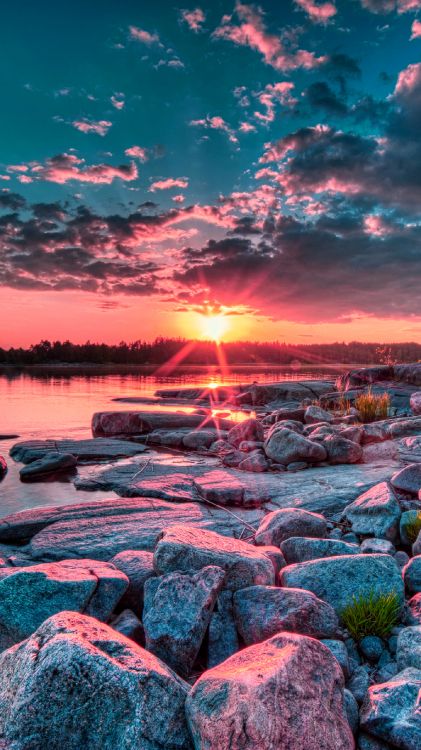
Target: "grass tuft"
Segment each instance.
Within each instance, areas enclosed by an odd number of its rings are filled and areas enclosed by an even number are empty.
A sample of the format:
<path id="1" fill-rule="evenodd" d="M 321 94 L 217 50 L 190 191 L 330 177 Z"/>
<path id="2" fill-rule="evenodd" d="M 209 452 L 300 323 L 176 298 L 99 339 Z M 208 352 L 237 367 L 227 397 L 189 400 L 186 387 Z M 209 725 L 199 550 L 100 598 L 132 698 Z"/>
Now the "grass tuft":
<path id="1" fill-rule="evenodd" d="M 383 638 L 387 637 L 392 629 L 398 622 L 400 611 L 399 596 L 394 592 L 386 594 L 376 594 L 372 590 L 368 595 L 359 597 L 353 596 L 352 600 L 343 610 L 341 614 L 341 618 L 344 625 L 355 640 L 359 641 L 366 636 L 373 635 Z"/>
<path id="2" fill-rule="evenodd" d="M 360 395 L 355 399 L 355 408 L 359 411 L 362 422 L 367 423 L 387 418 L 390 405 L 390 396 L 386 393 L 377 395 L 372 393 L 371 388 L 367 392 Z"/>
<path id="3" fill-rule="evenodd" d="M 406 536 L 408 540 L 411 544 L 415 542 L 421 530 L 421 511 L 418 511 L 416 515 L 415 515 L 406 522 L 404 528 Z"/>

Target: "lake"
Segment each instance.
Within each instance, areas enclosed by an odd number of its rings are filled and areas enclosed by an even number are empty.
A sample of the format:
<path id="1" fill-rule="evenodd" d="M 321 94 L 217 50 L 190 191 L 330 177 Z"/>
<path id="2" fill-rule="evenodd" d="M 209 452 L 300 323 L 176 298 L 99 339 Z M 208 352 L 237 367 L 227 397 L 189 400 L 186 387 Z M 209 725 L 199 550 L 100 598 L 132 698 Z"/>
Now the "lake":
<path id="1" fill-rule="evenodd" d="M 332 379 L 352 366 L 348 365 L 281 367 L 259 365 L 255 367 L 246 366 L 233 368 L 230 372 L 221 373 L 218 367 L 183 367 L 164 377 L 155 375 L 151 367 L 129 368 L 129 372 L 122 373 L 108 372 L 109 368 L 88 368 L 83 374 L 78 370 L 63 367 L 35 372 L 10 370 L 0 375 L 0 434 L 18 434 L 19 438 L 0 441 L 0 453 L 7 459 L 9 470 L 5 478 L 0 484 L 0 516 L 25 508 L 46 505 L 62 505 L 113 496 L 113 493 L 92 493 L 76 491 L 72 483 L 64 481 L 23 484 L 19 478 L 19 467 L 8 455 L 11 446 L 18 440 L 68 437 L 72 438 L 91 437 L 90 424 L 92 415 L 95 411 L 158 408 L 150 405 L 133 405 L 113 402 L 113 398 L 127 396 L 151 398 L 157 389 L 187 386 L 200 388 L 212 384 L 267 383 L 281 380 Z M 164 408 L 180 410 L 184 407 L 177 405 Z"/>

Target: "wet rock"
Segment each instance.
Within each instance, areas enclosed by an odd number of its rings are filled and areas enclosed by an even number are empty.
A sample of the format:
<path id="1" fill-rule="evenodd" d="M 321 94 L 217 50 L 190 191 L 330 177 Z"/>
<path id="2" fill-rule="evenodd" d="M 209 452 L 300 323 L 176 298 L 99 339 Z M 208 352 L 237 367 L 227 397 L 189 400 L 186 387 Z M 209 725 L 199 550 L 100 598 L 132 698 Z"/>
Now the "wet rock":
<path id="1" fill-rule="evenodd" d="M 192 575 L 174 572 L 155 578 L 149 578 L 145 584 L 145 593 L 143 623 L 145 634 L 146 648 L 160 658 L 178 673 L 185 676 L 190 674 L 204 637 L 218 595 L 223 585 L 225 574 L 221 568 L 214 566 L 208 566 Z"/>
<path id="2" fill-rule="evenodd" d="M 359 726 L 359 710 L 357 702 L 354 696 L 349 690 L 345 689 L 344 692 L 344 706 L 347 719 L 352 731 L 353 735 L 356 736 L 358 732 Z"/>
<path id="3" fill-rule="evenodd" d="M 60 611 L 67 610 L 86 613 L 102 620 L 107 620 L 129 584 L 126 576 L 111 565 L 90 560 L 67 560 L 60 563 L 41 564 L 22 568 L 9 568 L 0 570 L 0 650 L 6 649 L 29 636 L 49 617 Z"/>
<path id="4" fill-rule="evenodd" d="M 254 441 L 263 442 L 264 438 L 264 430 L 262 424 L 257 420 L 253 418 L 250 418 L 232 427 L 228 433 L 228 442 L 235 447 L 238 448 L 243 441 Z"/>
<path id="5" fill-rule="evenodd" d="M 44 457 L 33 461 L 20 469 L 20 477 L 22 481 L 35 481 L 40 480 L 48 474 L 54 474 L 71 470 L 77 465 L 77 460 L 74 455 L 67 453 L 47 453 Z"/>
<path id="6" fill-rule="evenodd" d="M 418 625 L 404 628 L 399 634 L 397 642 L 397 648 L 396 657 L 398 670 L 400 671 L 408 667 L 413 667 L 421 670 L 421 626 Z"/>
<path id="7" fill-rule="evenodd" d="M 124 636 L 132 640 L 139 645 L 143 647 L 145 646 L 145 637 L 143 625 L 134 612 L 129 609 L 125 609 L 109 622 L 111 627 Z"/>
<path id="8" fill-rule="evenodd" d="M 280 543 L 281 549 L 287 563 L 291 564 L 316 559 L 347 554 L 358 554 L 360 550 L 358 545 L 354 544 L 350 544 L 340 540 L 330 539 L 323 539 L 303 537 L 291 537 Z"/>
<path id="9" fill-rule="evenodd" d="M 127 576 L 129 584 L 119 603 L 122 608 L 126 608 L 133 611 L 138 617 L 142 618 L 144 591 L 144 585 L 147 579 L 155 575 L 153 567 L 153 553 L 146 551 L 140 551 L 129 550 L 118 553 L 109 561 L 113 565 Z"/>
<path id="10" fill-rule="evenodd" d="M 340 667 L 328 649 L 316 640 L 291 633 L 280 633 L 269 640 L 242 650 L 223 663 L 202 675 L 191 690 L 186 703 L 186 712 L 195 747 L 210 750 L 230 749 L 235 750 L 272 750 L 277 747 L 298 750 L 352 750 L 354 746 L 352 733 L 345 717 L 343 694 L 343 677 Z"/>
<path id="11" fill-rule="evenodd" d="M 164 531 L 155 549 L 154 558 L 154 568 L 160 574 L 176 571 L 191 573 L 209 565 L 216 565 L 225 571 L 225 588 L 232 591 L 254 585 L 273 585 L 275 576 L 272 562 L 261 549 L 242 541 L 225 537 L 210 531 L 199 530 L 185 525 L 176 525 Z"/>
<path id="12" fill-rule="evenodd" d="M 216 604 L 210 620 L 208 632 L 208 656 L 207 663 L 208 669 L 213 667 L 221 663 L 239 650 L 239 641 L 234 618 L 233 605 L 233 592 L 229 591 L 222 591 L 218 596 Z"/>
<path id="13" fill-rule="evenodd" d="M 343 641 L 332 639 L 322 639 L 321 642 L 329 649 L 336 659 L 341 667 L 345 678 L 348 678 L 350 674 L 350 665 L 348 652 L 346 647 Z"/>
<path id="14" fill-rule="evenodd" d="M 360 713 L 361 728 L 378 738 L 383 739 L 404 750 L 417 750 L 421 743 L 421 719 L 419 709 L 419 692 L 421 688 L 421 670 L 413 668 L 407 668 L 395 676 L 391 681 L 370 687 Z"/>
<path id="15" fill-rule="evenodd" d="M 410 496 L 418 498 L 418 494 L 421 489 L 421 464 L 417 463 L 412 463 L 399 471 L 392 476 L 390 481 L 395 490 L 406 494 Z"/>
<path id="16" fill-rule="evenodd" d="M 352 693 L 357 702 L 361 704 L 364 700 L 370 684 L 370 677 L 367 668 L 363 666 L 358 666 L 353 672 L 346 685 L 348 690 Z"/>
<path id="17" fill-rule="evenodd" d="M 191 744 L 185 720 L 184 705 L 189 686 L 153 655 L 107 626 L 91 618 L 72 612 L 62 612 L 44 622 L 33 636 L 0 655 L 1 680 L 0 687 L 0 733 L 13 748 L 40 748 L 74 750 L 123 750 L 136 747 L 151 750 L 189 750 Z"/>
<path id="18" fill-rule="evenodd" d="M 416 593 L 421 592 L 421 555 L 417 555 L 411 559 L 403 569 L 402 574 L 407 591 L 412 593 Z"/>
<path id="19" fill-rule="evenodd" d="M 338 619 L 333 609 L 308 591 L 262 586 L 253 586 L 236 592 L 234 596 L 234 615 L 238 630 L 244 641 L 248 645 L 262 641 L 283 630 L 300 633 L 310 636 L 321 638 L 327 638 L 334 637 L 338 629 Z"/>
<path id="20" fill-rule="evenodd" d="M 280 546 L 281 542 L 291 537 L 325 537 L 327 532 L 327 523 L 325 518 L 321 515 L 297 508 L 284 508 L 267 514 L 261 522 L 256 533 L 255 538 L 256 544 L 271 545 Z"/>
<path id="21" fill-rule="evenodd" d="M 400 507 L 392 491 L 385 481 L 376 485 L 360 496 L 344 510 L 344 517 L 351 522 L 353 531 L 357 534 L 367 535 L 387 539 L 393 541 L 397 535 L 401 513 Z"/>
<path id="22" fill-rule="evenodd" d="M 384 644 L 382 640 L 378 637 L 373 635 L 363 637 L 359 644 L 360 650 L 366 660 L 373 664 L 378 662 L 383 652 L 384 648 Z"/>
<path id="23" fill-rule="evenodd" d="M 349 440 L 342 436 L 335 435 L 326 438 L 323 442 L 323 445 L 327 452 L 327 459 L 332 465 L 341 464 L 351 464 L 356 463 L 361 460 L 362 454 L 362 449 L 358 444 Z"/>
<path id="24" fill-rule="evenodd" d="M 272 434 L 265 442 L 265 451 L 267 456 L 274 461 L 287 465 L 296 461 L 305 461 L 311 463 L 317 463 L 325 460 L 327 455 L 326 451 L 323 446 L 304 437 L 289 429 L 280 429 Z"/>
<path id="25" fill-rule="evenodd" d="M 304 416 L 304 422 L 307 424 L 312 424 L 320 422 L 325 422 L 329 423 L 333 421 L 333 415 L 329 412 L 316 405 L 311 405 L 307 407 Z"/>
<path id="26" fill-rule="evenodd" d="M 287 566 L 280 572 L 281 585 L 294 588 L 306 589 L 315 593 L 318 597 L 331 604 L 338 613 L 355 597 L 366 596 L 371 593 L 378 594 L 396 593 L 402 606 L 404 599 L 404 587 L 400 572 L 393 559 L 390 555 L 366 554 L 326 558 L 319 560 L 314 560 Z"/>
<path id="27" fill-rule="evenodd" d="M 147 449 L 144 445 L 116 439 L 106 438 L 91 438 L 76 440 L 65 439 L 49 440 L 37 440 L 23 441 L 16 444 L 10 449 L 10 454 L 14 460 L 26 464 L 38 459 L 43 458 L 46 454 L 55 452 L 72 454 L 77 457 L 78 461 L 84 463 L 102 460 L 113 460 L 119 458 L 130 457 L 142 453 Z"/>
<path id="28" fill-rule="evenodd" d="M 421 626 L 421 593 L 417 593 L 407 602 L 406 621 L 409 625 L 417 625 Z"/>
<path id="29" fill-rule="evenodd" d="M 187 433 L 182 439 L 182 443 L 185 448 L 196 450 L 207 449 L 218 439 L 223 439 L 229 433 L 224 433 L 224 435 L 218 435 L 217 430 L 199 429 Z"/>
<path id="30" fill-rule="evenodd" d="M 410 398 L 410 407 L 414 415 L 421 415 L 421 391 L 417 391 L 413 393 L 412 394 Z"/>
<path id="31" fill-rule="evenodd" d="M 246 458 L 241 461 L 238 466 L 239 470 L 260 473 L 264 472 L 268 470 L 269 466 L 268 462 L 263 452 L 259 450 L 257 450 L 248 454 Z"/>

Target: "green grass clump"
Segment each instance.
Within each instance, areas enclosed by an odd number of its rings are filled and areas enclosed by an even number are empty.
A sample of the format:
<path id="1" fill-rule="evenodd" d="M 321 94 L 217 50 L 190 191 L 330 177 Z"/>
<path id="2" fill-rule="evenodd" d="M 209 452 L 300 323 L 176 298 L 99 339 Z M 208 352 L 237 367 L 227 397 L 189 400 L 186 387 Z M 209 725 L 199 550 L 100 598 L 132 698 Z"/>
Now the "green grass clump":
<path id="1" fill-rule="evenodd" d="M 341 618 L 344 625 L 354 639 L 358 641 L 366 636 L 373 635 L 383 638 L 387 637 L 394 626 L 397 624 L 400 611 L 400 604 L 398 595 L 394 592 L 386 594 L 376 594 L 373 590 L 367 595 L 362 595 L 358 597 L 353 597 L 351 602 L 344 608 L 341 614 Z"/>
<path id="2" fill-rule="evenodd" d="M 415 515 L 406 522 L 404 528 L 406 536 L 408 540 L 411 544 L 415 542 L 421 529 L 421 511 L 418 511 Z"/>
<path id="3" fill-rule="evenodd" d="M 387 418 L 390 405 L 390 397 L 387 393 L 376 395 L 369 389 L 367 392 L 360 395 L 355 399 L 355 406 L 360 414 L 362 422 L 367 423 Z"/>

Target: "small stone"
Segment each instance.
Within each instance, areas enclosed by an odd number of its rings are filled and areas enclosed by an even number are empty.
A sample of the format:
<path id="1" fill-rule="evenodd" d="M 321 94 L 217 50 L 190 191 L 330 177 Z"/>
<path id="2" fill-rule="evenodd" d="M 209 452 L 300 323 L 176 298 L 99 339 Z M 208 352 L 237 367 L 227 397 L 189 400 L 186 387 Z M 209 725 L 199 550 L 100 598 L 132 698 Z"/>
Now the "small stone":
<path id="1" fill-rule="evenodd" d="M 421 669 L 421 626 L 410 626 L 402 630 L 398 636 L 396 657 L 398 670 L 402 670 L 408 667 L 413 667 L 417 669 Z"/>
<path id="2" fill-rule="evenodd" d="M 393 635 L 388 638 L 388 649 L 393 656 L 396 652 L 397 648 L 397 640 L 398 636 L 397 635 Z"/>
<path id="3" fill-rule="evenodd" d="M 214 443 L 218 436 L 217 430 L 197 429 L 186 434 L 182 439 L 182 443 L 184 447 L 195 450 L 207 449 Z"/>
<path id="4" fill-rule="evenodd" d="M 371 635 L 372 636 L 367 636 L 361 639 L 359 645 L 361 652 L 366 659 L 371 663 L 377 663 L 383 653 L 384 647 L 383 641 L 379 637 Z"/>
<path id="5" fill-rule="evenodd" d="M 420 513 L 418 509 L 414 509 L 403 512 L 400 521 L 400 536 L 402 544 L 409 547 L 414 541 L 414 537 L 410 538 L 408 535 L 408 530 L 420 517 Z"/>
<path id="6" fill-rule="evenodd" d="M 326 459 L 327 453 L 324 447 L 319 443 L 310 440 L 290 429 L 279 429 L 269 435 L 264 447 L 266 455 L 271 459 L 277 462 L 287 465 L 293 462 L 302 461 L 312 463 L 318 463 Z"/>
<path id="7" fill-rule="evenodd" d="M 392 679 L 399 671 L 397 665 L 396 661 L 390 660 L 379 669 L 376 671 L 375 678 L 375 683 L 381 683 L 386 682 Z"/>
<path id="8" fill-rule="evenodd" d="M 346 685 L 347 689 L 351 692 L 358 703 L 361 704 L 365 698 L 370 682 L 369 674 L 364 666 L 356 668 L 352 674 Z"/>
<path id="9" fill-rule="evenodd" d="M 263 442 L 249 441 L 242 441 L 239 446 L 239 450 L 243 452 L 250 453 L 256 450 L 261 449 L 262 449 L 264 444 Z"/>
<path id="10" fill-rule="evenodd" d="M 305 537 L 291 537 L 280 543 L 281 549 L 287 563 L 291 564 L 308 560 L 317 559 L 334 556 L 340 556 L 346 554 L 359 554 L 359 548 L 357 544 L 352 545 L 342 540 L 329 539 L 321 539 Z"/>
<path id="11" fill-rule="evenodd" d="M 410 406 L 411 410 L 414 415 L 421 415 L 421 391 L 416 391 L 411 394 L 410 399 Z"/>
<path id="12" fill-rule="evenodd" d="M 359 652 L 357 646 L 356 642 L 350 637 L 344 639 L 344 644 L 347 650 L 349 659 L 350 671 L 351 675 L 355 670 L 355 669 L 361 665 L 361 660 Z"/>
<path id="13" fill-rule="evenodd" d="M 233 449 L 230 451 L 225 453 L 222 458 L 222 462 L 224 466 L 231 467 L 238 467 L 239 465 L 246 457 L 244 453 L 238 450 Z"/>
<path id="14" fill-rule="evenodd" d="M 393 487 L 399 492 L 401 492 L 413 497 L 418 498 L 418 494 L 421 489 L 421 464 L 417 463 L 412 463 L 399 471 L 392 476 L 390 481 Z"/>
<path id="15" fill-rule="evenodd" d="M 344 509 L 344 517 L 351 522 L 353 531 L 357 534 L 373 536 L 394 541 L 397 535 L 401 513 L 400 507 L 392 491 L 385 481 L 374 486 L 360 496 Z"/>
<path id="16" fill-rule="evenodd" d="M 298 461 L 290 463 L 287 466 L 287 471 L 292 472 L 300 471 L 304 470 L 308 468 L 308 463 L 303 461 Z"/>
<path id="17" fill-rule="evenodd" d="M 355 737 L 358 733 L 359 723 L 359 711 L 357 702 L 353 694 L 349 690 L 345 689 L 344 692 L 344 706 L 347 719 L 353 733 Z"/>
<path id="18" fill-rule="evenodd" d="M 239 470 L 260 473 L 267 471 L 269 467 L 269 465 L 264 453 L 259 450 L 250 453 L 239 463 L 238 468 Z"/>
<path id="19" fill-rule="evenodd" d="M 407 553 L 401 550 L 399 550 L 394 554 L 394 558 L 397 564 L 400 569 L 403 569 L 409 561 L 410 559 Z"/>
<path id="20" fill-rule="evenodd" d="M 327 524 L 326 520 L 322 515 L 296 508 L 284 508 L 279 510 L 269 513 L 261 522 L 256 533 L 255 538 L 256 544 L 260 544 L 280 546 L 281 542 L 293 536 L 320 537 L 325 537 L 327 532 Z"/>
<path id="21" fill-rule="evenodd" d="M 126 609 L 110 621 L 110 627 L 114 628 L 115 630 L 144 648 L 145 645 L 145 636 L 143 626 L 141 622 L 135 614 L 130 609 Z"/>
<path id="22" fill-rule="evenodd" d="M 322 442 L 327 452 L 327 460 L 331 465 L 344 464 L 354 464 L 361 460 L 362 452 L 360 445 L 340 435 L 333 435 L 328 437 Z"/>
<path id="23" fill-rule="evenodd" d="M 361 553 L 367 554 L 376 553 L 394 555 L 396 551 L 394 545 L 389 541 L 385 539 L 381 539 L 373 537 L 368 539 L 364 539 L 360 546 Z"/>
<path id="24" fill-rule="evenodd" d="M 342 541 L 352 544 L 358 544 L 358 539 L 357 535 L 353 532 L 346 532 L 348 533 L 344 533 L 342 537 Z"/>

